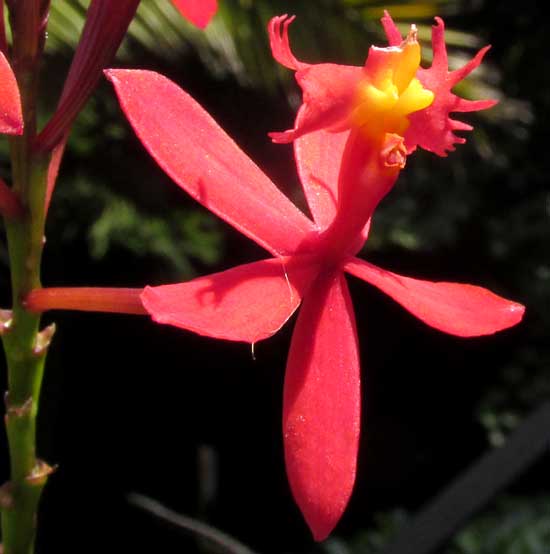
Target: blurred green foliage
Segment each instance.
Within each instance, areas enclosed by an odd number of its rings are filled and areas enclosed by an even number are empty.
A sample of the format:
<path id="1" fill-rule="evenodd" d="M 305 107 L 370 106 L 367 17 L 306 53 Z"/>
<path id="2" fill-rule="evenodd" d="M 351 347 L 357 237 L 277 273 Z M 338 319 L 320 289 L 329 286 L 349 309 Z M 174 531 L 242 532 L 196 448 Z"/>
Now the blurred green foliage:
<path id="1" fill-rule="evenodd" d="M 471 522 L 455 536 L 449 545 L 441 550 L 441 554 L 547 554 L 550 541 L 550 525 L 548 521 L 550 510 L 550 495 L 538 495 L 526 497 L 505 495 L 498 498 L 485 513 L 473 518 Z M 375 516 L 372 528 L 359 534 L 349 541 L 343 541 L 337 538 L 329 539 L 323 546 L 323 551 L 327 554 L 384 554 L 384 550 L 404 525 L 411 520 L 404 510 L 397 509 L 390 512 Z"/>

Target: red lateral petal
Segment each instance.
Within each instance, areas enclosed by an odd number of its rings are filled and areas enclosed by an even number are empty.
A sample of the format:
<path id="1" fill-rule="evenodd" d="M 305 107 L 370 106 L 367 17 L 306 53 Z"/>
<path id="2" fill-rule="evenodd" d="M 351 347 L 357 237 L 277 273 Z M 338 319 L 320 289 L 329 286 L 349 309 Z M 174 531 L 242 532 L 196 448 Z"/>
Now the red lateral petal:
<path id="1" fill-rule="evenodd" d="M 288 27 L 295 18 L 295 16 L 289 17 L 285 15 L 273 17 L 268 24 L 268 32 L 270 41 L 270 45 L 273 57 L 277 61 L 282 65 L 295 71 L 301 67 L 305 67 L 309 66 L 296 59 L 291 50 L 288 35 Z"/>
<path id="2" fill-rule="evenodd" d="M 326 63 L 300 67 L 296 73 L 296 79 L 303 92 L 303 104 L 300 125 L 291 130 L 280 133 L 276 132 L 268 134 L 275 143 L 288 143 L 307 133 L 323 129 L 343 128 L 347 127 L 347 120 L 354 107 L 354 99 L 359 82 L 364 76 L 362 67 L 331 64 Z"/>
<path id="3" fill-rule="evenodd" d="M 337 133 L 321 130 L 301 136 L 294 143 L 294 149 L 298 172 L 309 207 L 315 221 L 321 229 L 326 229 L 332 222 L 336 214 L 338 203 L 338 180 L 345 147 L 350 134 L 348 130 Z M 303 106 L 298 113 L 295 127 L 300 127 L 304 114 Z M 370 223 L 370 219 L 362 233 L 363 241 L 367 239 Z"/>
<path id="4" fill-rule="evenodd" d="M 488 335 L 510 327 L 520 322 L 526 309 L 522 305 L 505 299 L 484 288 L 466 284 L 425 281 L 399 275 L 382 269 L 357 258 L 353 258 L 345 264 L 345 270 L 377 287 L 396 301 L 412 314 L 434 328 L 450 334 L 465 337 Z"/>
<path id="5" fill-rule="evenodd" d="M 491 108 L 498 103 L 498 101 L 489 99 L 485 100 L 469 100 L 457 97 L 455 103 L 453 107 L 453 112 L 472 112 Z M 468 125 L 469 129 L 467 130 L 471 130 L 474 128 Z"/>
<path id="6" fill-rule="evenodd" d="M 10 66 L 3 53 L 0 50 L 0 133 L 19 135 L 23 133 L 23 120 L 20 95 L 16 79 Z"/>
<path id="7" fill-rule="evenodd" d="M 408 151 L 412 151 L 418 146 L 442 156 L 455 149 L 454 145 L 464 143 L 465 139 L 454 134 L 454 130 L 466 130 L 457 121 L 450 118 L 449 113 L 454 112 L 476 111 L 489 108 L 495 104 L 495 100 L 468 101 L 457 96 L 450 91 L 457 83 L 478 67 L 489 47 L 482 48 L 464 67 L 449 73 L 448 66 L 448 60 L 444 37 L 444 23 L 440 18 L 436 18 L 436 25 L 432 27 L 432 37 L 433 59 L 431 67 L 427 69 L 419 68 L 417 76 L 424 88 L 434 92 L 434 101 L 428 108 L 412 113 L 408 116 L 410 125 L 405 135 L 405 141 Z"/>
<path id="8" fill-rule="evenodd" d="M 485 55 L 489 50 L 491 46 L 485 46 L 477 52 L 475 56 L 470 60 L 462 67 L 449 73 L 448 78 L 449 83 L 452 87 L 457 84 L 475 70 L 481 63 Z"/>
<path id="9" fill-rule="evenodd" d="M 172 325 L 214 338 L 253 343 L 266 338 L 278 331 L 300 304 L 302 294 L 316 272 L 316 268 L 307 257 L 276 258 L 239 266 L 226 271 L 195 279 L 184 283 L 154 287 L 146 287 L 142 295 L 143 305 L 156 322 Z"/>
<path id="10" fill-rule="evenodd" d="M 284 254 L 296 252 L 305 237 L 315 230 L 313 223 L 300 211 L 291 202 L 226 134 L 200 105 L 170 80 L 154 71 L 109 70 L 105 73 L 113 83 L 123 110 L 143 144 L 156 161 L 173 180 L 199 202 L 274 254 Z"/>
<path id="11" fill-rule="evenodd" d="M 291 51 L 288 35 L 288 27 L 295 18 L 284 15 L 270 19 L 268 29 L 273 57 L 280 63 L 289 69 L 296 70 L 296 79 L 303 92 L 303 105 L 301 109 L 301 119 L 294 129 L 283 132 L 268 133 L 274 143 L 288 143 L 305 134 L 322 129 L 327 129 L 341 126 L 346 123 L 347 118 L 352 110 L 352 103 L 356 88 L 363 75 L 363 69 L 359 67 L 331 64 L 309 64 L 299 61 Z"/>
<path id="12" fill-rule="evenodd" d="M 358 347 L 353 309 L 344 275 L 321 275 L 305 296 L 294 331 L 288 360 L 284 387 L 283 428 L 286 468 L 292 492 L 316 540 L 322 540 L 327 537 L 339 520 L 348 502 L 354 485 L 360 425 L 360 380 Z"/>
<path id="13" fill-rule="evenodd" d="M 207 26 L 211 19 L 217 11 L 217 0 L 172 0 L 172 2 L 184 17 L 190 21 L 199 28 L 203 29 Z"/>
<path id="14" fill-rule="evenodd" d="M 334 133 L 321 130 L 301 136 L 294 142 L 294 149 L 298 172 L 310 210 L 316 223 L 323 229 L 329 226 L 335 215 L 338 202 L 338 177 L 340 169 L 340 165 L 346 142 L 349 136 L 349 131 Z M 296 127 L 300 127 L 305 116 L 305 110 L 302 106 L 297 114 Z"/>
<path id="15" fill-rule="evenodd" d="M 388 11 L 384 10 L 384 15 L 381 19 L 382 24 L 387 38 L 390 46 L 400 46 L 403 41 L 402 35 L 395 24 Z"/>

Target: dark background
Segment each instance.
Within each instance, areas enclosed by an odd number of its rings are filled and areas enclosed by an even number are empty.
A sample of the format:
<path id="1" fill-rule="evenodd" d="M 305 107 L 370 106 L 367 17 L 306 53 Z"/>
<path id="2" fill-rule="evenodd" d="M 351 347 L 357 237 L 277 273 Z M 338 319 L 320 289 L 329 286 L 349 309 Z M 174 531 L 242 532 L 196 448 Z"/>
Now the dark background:
<path id="1" fill-rule="evenodd" d="M 478 458 L 503 444 L 524 418 L 546 400 L 550 391 L 549 297 L 548 107 L 547 25 L 535 0 L 518 2 L 490 0 L 383 4 L 363 1 L 220 1 L 220 12 L 205 34 L 178 17 L 168 2 L 144 1 L 114 66 L 155 69 L 169 76 L 194 96 L 274 181 L 305 210 L 290 147 L 270 144 L 266 132 L 291 128 L 299 93 L 290 72 L 279 67 L 269 56 L 265 28 L 268 18 L 285 12 L 299 15 L 290 32 L 294 51 L 302 60 L 362 64 L 370 44 L 384 45 L 378 18 L 387 6 L 399 24 L 418 23 L 426 61 L 430 59 L 429 30 L 434 14 L 446 18 L 452 63 L 461 64 L 486 43 L 494 45 L 483 66 L 459 91 L 467 97 L 500 99 L 496 109 L 461 117 L 477 127 L 447 160 L 422 151 L 413 156 L 391 195 L 379 206 L 363 256 L 382 267 L 415 277 L 476 283 L 528 306 L 523 324 L 493 337 L 460 339 L 429 329 L 371 286 L 349 277 L 361 345 L 364 407 L 357 483 L 351 503 L 329 542 L 316 546 L 291 497 L 285 477 L 280 427 L 284 370 L 294 318 L 274 337 L 255 346 L 255 360 L 248 345 L 212 340 L 151 322 L 147 317 L 72 313 L 46 314 L 59 327 L 48 358 L 39 422 L 39 455 L 58 468 L 45 490 L 39 521 L 38 552 L 214 552 L 212 548 L 130 504 L 128 494 L 141 493 L 179 512 L 206 521 L 260 552 L 378 552 L 416 512 Z M 49 216 L 43 285 L 139 286 L 180 281 L 265 257 L 263 250 L 194 203 L 151 161 L 123 119 L 110 85 L 102 83 L 75 125 Z M 548 457 L 546 453 L 507 484 L 491 502 L 466 519 L 440 550 L 446 554 L 550 552 Z M 85 13 L 83 0 L 54 0 L 43 72 L 43 118 L 53 110 Z M 10 303 L 5 245 L 2 241 L 0 282 L 3 305 Z M 8 477 L 6 442 L 2 436 L 2 481 Z M 2 157 L 2 173 L 9 176 L 7 158 Z"/>

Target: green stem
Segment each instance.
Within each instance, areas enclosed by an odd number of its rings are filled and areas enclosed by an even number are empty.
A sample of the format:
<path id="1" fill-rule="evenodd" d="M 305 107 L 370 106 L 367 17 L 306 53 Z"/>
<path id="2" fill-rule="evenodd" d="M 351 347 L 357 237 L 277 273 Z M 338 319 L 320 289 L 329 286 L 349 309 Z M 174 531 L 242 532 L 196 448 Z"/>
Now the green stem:
<path id="1" fill-rule="evenodd" d="M 3 546 L 5 554 L 31 554 L 33 549 L 38 501 L 50 469 L 36 457 L 36 417 L 38 412 L 39 398 L 46 353 L 52 328 L 39 332 L 40 315 L 27 312 L 20 301 L 29 290 L 40 286 L 40 262 L 43 240 L 43 207 L 47 170 L 47 165 L 41 160 L 29 159 L 30 171 L 28 215 L 20 221 L 6 221 L 6 226 L 12 275 L 13 304 L 12 319 L 3 337 L 8 369 L 8 392 L 6 396 L 6 425 L 9 444 L 11 473 L 8 491 L 9 499 L 2 513 Z M 36 206 L 38 197 L 42 199 L 41 207 Z"/>
<path id="2" fill-rule="evenodd" d="M 13 307 L 10 321 L 3 324 L 3 339 L 8 371 L 8 391 L 6 395 L 6 422 L 10 459 L 10 481 L 3 488 L 1 497 L 2 513 L 2 533 L 4 554 L 33 554 L 37 509 L 41 493 L 51 469 L 36 457 L 36 422 L 45 358 L 52 328 L 39 332 L 40 316 L 27 311 L 21 301 L 29 291 L 40 286 L 40 264 L 43 246 L 45 211 L 45 196 L 49 156 L 34 153 L 31 146 L 36 135 L 36 103 L 39 59 L 41 54 L 39 1 L 35 0 L 22 0 L 13 6 L 12 20 L 13 38 L 13 64 L 21 94 L 25 130 L 22 136 L 10 139 L 13 181 L 13 190 L 21 199 L 25 213 L 20 219 L 5 221 L 10 262 Z"/>

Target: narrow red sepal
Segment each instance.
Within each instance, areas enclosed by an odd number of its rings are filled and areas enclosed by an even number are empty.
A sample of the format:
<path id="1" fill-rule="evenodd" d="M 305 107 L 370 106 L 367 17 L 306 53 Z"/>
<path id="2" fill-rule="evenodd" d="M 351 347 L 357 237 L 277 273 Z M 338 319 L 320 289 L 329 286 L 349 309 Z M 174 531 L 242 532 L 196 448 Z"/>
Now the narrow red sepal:
<path id="1" fill-rule="evenodd" d="M 283 417 L 283 432 L 287 473 L 293 494 L 316 540 L 324 540 L 339 520 L 349 500 L 355 480 L 360 421 L 360 389 L 359 358 L 353 309 L 344 275 L 321 275 L 305 296 L 294 331 L 285 375 Z"/>
<path id="2" fill-rule="evenodd" d="M 20 95 L 19 90 L 15 76 L 4 54 L 0 50 L 0 133 L 19 135 L 23 134 L 23 120 Z M 2 18 L 4 14 L 0 14 Z"/>
<path id="3" fill-rule="evenodd" d="M 226 271 L 199 278 L 183 283 L 145 288 L 142 297 L 143 304 L 156 322 L 172 325 L 214 338 L 253 343 L 271 336 L 278 331 L 300 304 L 302 296 L 317 269 L 308 257 L 276 258 L 239 266 Z"/>
<path id="4" fill-rule="evenodd" d="M 231 139 L 199 104 L 175 84 L 160 74 L 148 71 L 108 70 L 106 74 L 113 84 L 123 110 L 141 141 L 155 160 L 176 183 L 198 201 L 272 253 L 280 256 L 296 252 L 308 236 L 316 231 L 313 224 L 270 180 Z"/>
<path id="5" fill-rule="evenodd" d="M 492 334 L 515 325 L 521 321 L 525 310 L 524 306 L 501 297 L 482 287 L 467 284 L 425 281 L 396 274 L 354 257 L 345 264 L 345 270 L 375 286 L 395 300 L 416 317 L 438 330 L 458 336 L 469 337 Z"/>
<path id="6" fill-rule="evenodd" d="M 491 107 L 497 103 L 493 100 L 482 100 L 473 102 L 461 98 L 450 91 L 453 87 L 479 66 L 489 47 L 484 47 L 463 67 L 454 71 L 449 71 L 447 54 L 444 35 L 444 22 L 436 16 L 436 25 L 432 27 L 432 38 L 433 58 L 432 65 L 426 69 L 420 67 L 417 73 L 418 78 L 424 87 L 434 93 L 434 101 L 428 108 L 409 114 L 410 125 L 405 135 L 405 142 L 409 152 L 419 146 L 438 155 L 445 157 L 447 153 L 455 149 L 454 145 L 466 142 L 465 138 L 455 135 L 454 130 L 466 130 L 465 127 L 460 127 L 461 123 L 451 118 L 449 113 L 483 110 Z"/>
<path id="7" fill-rule="evenodd" d="M 294 142 L 294 150 L 298 173 L 301 181 L 308 205 L 315 221 L 323 229 L 327 228 L 334 218 L 338 204 L 338 178 L 341 162 L 349 132 L 331 133 L 323 130 L 303 135 Z M 301 127 L 305 114 L 305 109 L 301 106 L 296 119 L 296 128 Z"/>
<path id="8" fill-rule="evenodd" d="M 208 24 L 217 11 L 217 0 L 172 0 L 172 2 L 184 17 L 190 21 L 199 28 L 204 29 Z"/>
<path id="9" fill-rule="evenodd" d="M 333 222 L 341 202 L 339 187 L 339 178 L 346 145 L 350 135 L 350 131 L 344 131 L 337 133 L 321 130 L 303 135 L 294 142 L 294 150 L 298 173 L 302 184 L 305 196 L 314 219 L 322 230 L 327 229 Z M 370 225 L 370 217 L 366 223 L 361 233 L 361 246 L 367 238 Z M 296 127 L 300 128 L 305 115 L 304 106 L 297 112 Z M 354 173 L 353 177 L 358 177 L 360 170 L 350 172 L 347 168 L 345 174 Z M 352 199 L 352 203 L 359 204 Z"/>

